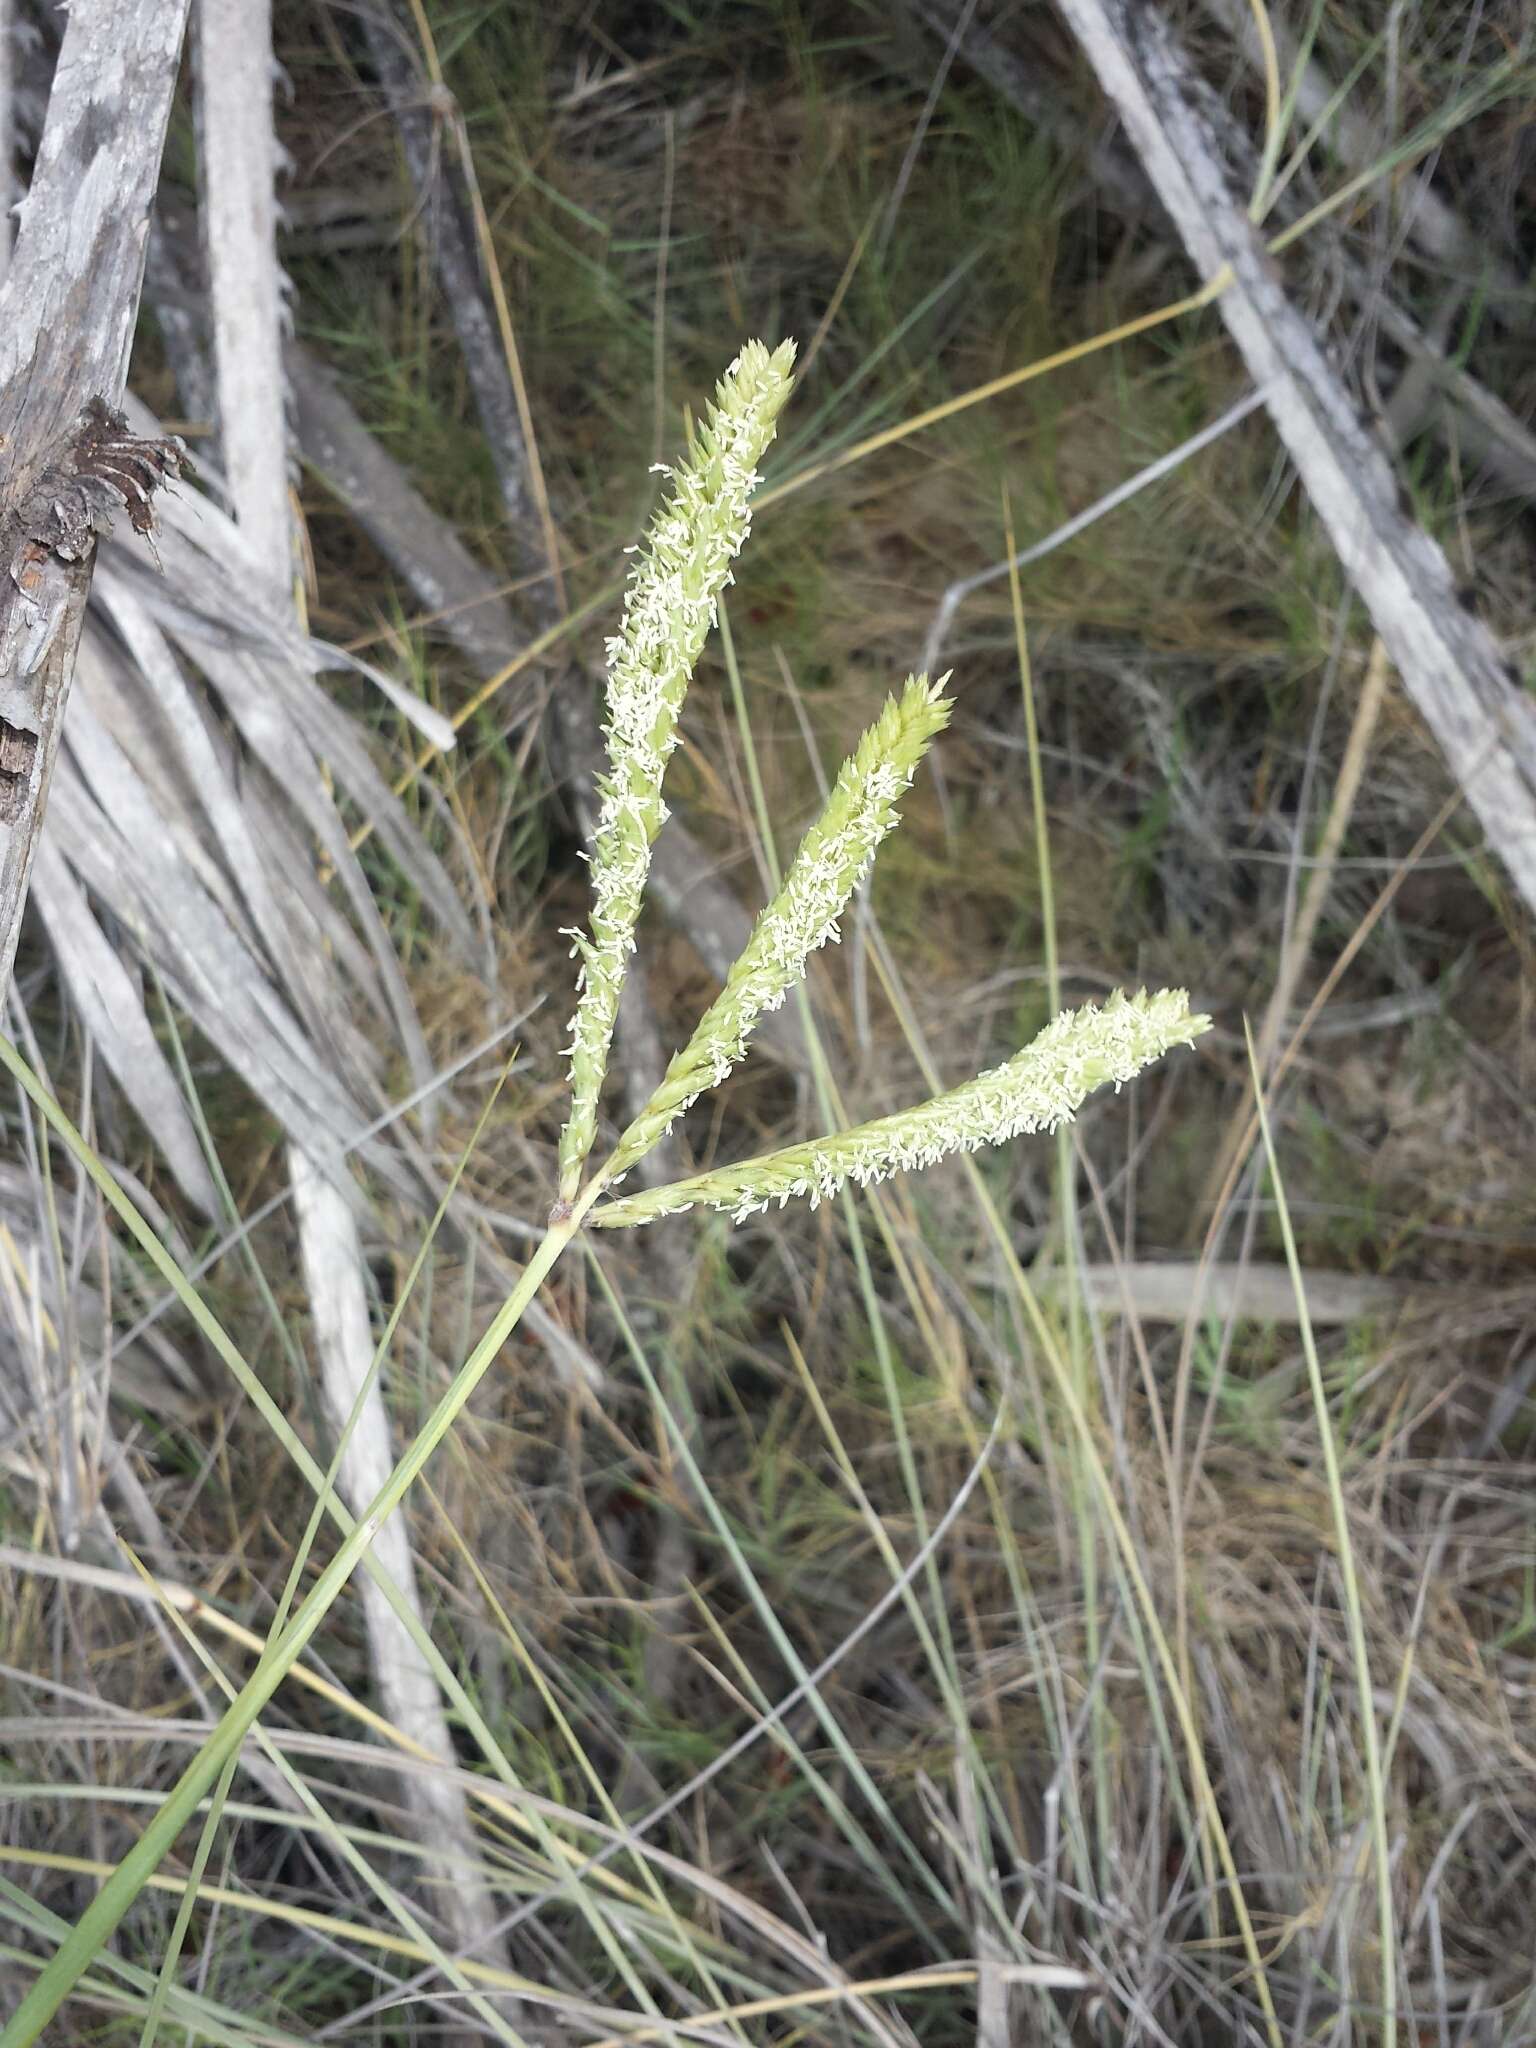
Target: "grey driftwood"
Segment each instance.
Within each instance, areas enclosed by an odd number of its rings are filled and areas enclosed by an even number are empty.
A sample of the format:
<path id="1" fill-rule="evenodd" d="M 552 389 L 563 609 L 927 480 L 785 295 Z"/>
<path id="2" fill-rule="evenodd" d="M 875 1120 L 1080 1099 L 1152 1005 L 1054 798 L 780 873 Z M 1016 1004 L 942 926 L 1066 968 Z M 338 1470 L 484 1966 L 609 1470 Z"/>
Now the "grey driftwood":
<path id="1" fill-rule="evenodd" d="M 155 488 L 176 473 L 179 451 L 171 441 L 138 442 L 117 416 L 138 306 L 146 235 L 185 26 L 188 0 L 77 0 L 68 16 L 29 194 L 17 210 L 20 231 L 0 296 L 0 444 L 5 466 L 0 489 L 0 985 L 9 978 L 88 595 L 97 536 L 119 512 L 148 535 Z"/>
<path id="2" fill-rule="evenodd" d="M 1491 633 L 1461 606 L 1445 554 L 1403 509 L 1391 466 L 1354 406 L 1309 320 L 1290 300 L 1280 272 L 1232 185 L 1217 143 L 1200 109 L 1200 89 L 1164 15 L 1134 0 L 1059 0 L 1196 267 L 1207 280 L 1228 269 L 1233 280 L 1220 295 L 1218 306 L 1346 573 L 1359 593 L 1416 707 L 1437 740 L 1448 765 L 1528 905 L 1536 909 L 1536 713 L 1513 679 Z"/>

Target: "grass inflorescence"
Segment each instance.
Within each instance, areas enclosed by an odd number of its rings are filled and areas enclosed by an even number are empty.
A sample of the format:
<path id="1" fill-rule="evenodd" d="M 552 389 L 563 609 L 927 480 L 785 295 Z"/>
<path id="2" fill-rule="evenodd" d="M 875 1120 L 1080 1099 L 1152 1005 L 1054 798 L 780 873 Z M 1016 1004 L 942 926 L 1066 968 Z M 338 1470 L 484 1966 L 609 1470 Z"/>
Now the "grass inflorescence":
<path id="1" fill-rule="evenodd" d="M 7 2012 L 123 1909 L 52 2030 L 159 2039 L 654 2037 L 996 2048 L 1008 2041 L 1525 2040 L 1536 2023 L 1525 1843 L 1536 1825 L 1522 1713 L 1536 1641 L 1524 1111 L 1529 1005 L 1524 919 L 1393 677 L 1361 735 L 1374 651 L 1358 606 L 1259 409 L 1147 476 L 1249 397 L 1234 355 L 1052 16 L 982 9 L 950 53 L 953 17 L 743 11 L 395 10 L 442 189 L 418 200 L 355 17 L 298 2 L 277 8 L 295 324 L 485 576 L 445 601 L 425 527 L 415 582 L 323 472 L 305 480 L 314 623 L 466 715 L 455 754 L 433 754 L 354 677 L 330 684 L 477 913 L 478 952 L 453 947 L 351 790 L 339 797 L 423 1028 L 407 1045 L 376 1000 L 316 1044 L 398 1124 L 365 1151 L 368 1288 L 401 1468 L 375 1500 L 340 1498 L 268 1114 L 158 985 L 155 1027 L 228 1183 L 218 1227 L 192 1220 L 36 958 L 24 959 L 29 1055 L 95 1145 L 161 1206 L 162 1237 L 112 1207 L 38 1103 L 0 1205 L 22 1390 L 6 1411 Z M 1242 21 L 1169 14 L 1290 203 L 1351 202 L 1278 258 L 1365 411 L 1396 438 L 1405 493 L 1518 663 L 1529 640 L 1526 499 L 1457 396 L 1463 377 L 1525 412 L 1517 83 L 1528 31 L 1517 10 L 1274 10 L 1278 93 L 1241 56 Z M 708 393 L 742 333 L 801 342 L 752 500 L 751 539 L 676 640 L 636 630 L 648 521 L 716 505 Z M 435 261 L 470 165 L 508 300 L 558 545 L 512 525 Z M 358 1591 L 369 1509 L 404 1521 L 421 1571 L 426 1662 L 454 1729 L 448 1757 L 381 1717 Z M 536 714 L 603 675 L 614 747 L 591 864 L 549 775 Z M 1161 1018 L 1174 1053 L 1116 1099 L 1114 1060 L 1064 1081 L 1055 1055 L 1140 985 L 1194 997 Z M 358 975 L 358 934 L 299 860 L 306 947 Z M 445 1859 L 410 1827 L 406 1779 L 460 1790 L 469 1820 Z M 448 1890 L 487 1898 L 502 1944 L 458 1953 Z M 1243 1014 L 1280 1074 L 1254 1137 Z M 1268 1042 L 1260 1032 L 1299 928 L 1312 934 Z M 758 917 L 721 930 L 700 907 L 715 882 Z M 138 388 L 180 418 L 147 334 Z M 169 1310 L 166 1242 L 189 1270 L 230 1240 Z M 1402 311 L 1439 339 L 1404 378 Z M 694 873 L 660 868 L 669 828 L 692 833 Z M 759 396 L 790 370 L 763 348 L 744 360 Z M 590 951 L 570 1035 L 571 927 Z M 1479 232 L 1434 243 L 1436 198 Z M 1334 106 L 1300 94 L 1304 61 L 1341 90 Z"/>

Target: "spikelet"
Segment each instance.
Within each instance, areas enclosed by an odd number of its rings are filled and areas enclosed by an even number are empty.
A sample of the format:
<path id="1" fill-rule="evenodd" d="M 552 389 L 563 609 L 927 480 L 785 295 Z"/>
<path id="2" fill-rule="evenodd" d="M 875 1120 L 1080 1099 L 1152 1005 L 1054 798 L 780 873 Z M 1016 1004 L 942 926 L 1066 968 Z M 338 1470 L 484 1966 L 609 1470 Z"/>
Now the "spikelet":
<path id="1" fill-rule="evenodd" d="M 649 868 L 651 846 L 667 814 L 661 792 L 666 763 L 677 742 L 677 722 L 686 688 L 750 524 L 748 503 L 789 387 L 795 345 L 787 341 L 772 353 L 755 341 L 744 348 L 723 379 L 686 461 L 671 472 L 672 488 L 649 530 L 628 583 L 621 629 L 607 644 L 609 772 L 599 785 L 602 800 L 592 859 L 593 901 L 590 936 L 572 933 L 580 963 L 578 1008 L 571 1022 L 571 1111 L 560 1142 L 561 1198 L 573 1196 L 595 1135 L 598 1097 L 607 1066 L 615 1018 Z"/>
<path id="2" fill-rule="evenodd" d="M 1118 1088 L 1175 1045 L 1190 1044 L 1211 1025 L 1209 1017 L 1192 1015 L 1184 990 L 1114 994 L 1105 1004 L 1062 1013 L 1011 1061 L 914 1108 L 842 1132 L 601 1205 L 587 1219 L 592 1226 L 626 1227 L 702 1204 L 730 1213 L 737 1222 L 771 1205 L 806 1196 L 814 1206 L 836 1194 L 848 1180 L 866 1186 L 898 1173 L 924 1167 L 954 1152 L 970 1151 L 1069 1122 L 1090 1092 L 1109 1083 Z"/>
<path id="3" fill-rule="evenodd" d="M 810 953 L 840 936 L 840 917 L 869 871 L 881 842 L 900 820 L 895 804 L 907 791 L 927 747 L 948 721 L 951 703 L 924 677 L 909 678 L 900 698 L 889 698 L 878 720 L 865 731 L 854 754 L 843 765 L 819 818 L 808 830 L 776 896 L 760 914 L 745 948 L 684 1049 L 674 1056 L 656 1092 L 620 1140 L 607 1171 L 615 1181 L 652 1147 L 699 1095 L 722 1082 L 743 1055 L 758 1018 L 780 1006 L 804 976 Z"/>

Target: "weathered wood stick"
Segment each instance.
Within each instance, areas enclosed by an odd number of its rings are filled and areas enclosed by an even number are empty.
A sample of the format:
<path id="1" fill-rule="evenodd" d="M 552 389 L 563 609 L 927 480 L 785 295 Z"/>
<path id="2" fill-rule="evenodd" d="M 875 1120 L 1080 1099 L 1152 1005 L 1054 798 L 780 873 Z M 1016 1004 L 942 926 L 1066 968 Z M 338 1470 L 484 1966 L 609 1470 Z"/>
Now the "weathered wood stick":
<path id="1" fill-rule="evenodd" d="M 1363 422 L 1307 317 L 1291 302 L 1280 273 L 1233 186 L 1200 108 L 1196 82 L 1164 13 L 1126 0 L 1058 0 L 1196 266 L 1209 279 L 1229 270 L 1232 280 L 1216 303 L 1348 578 L 1358 591 L 1414 705 L 1439 744 L 1447 764 L 1528 906 L 1536 910 L 1536 716 L 1489 631 L 1460 605 L 1445 553 L 1402 507 L 1391 465 Z"/>
<path id="2" fill-rule="evenodd" d="M 132 437 L 118 412 L 139 300 L 146 237 L 185 26 L 188 0 L 76 0 L 69 13 L 29 195 L 19 208 L 19 236 L 0 295 L 0 754 L 0 989 L 9 978 L 89 589 L 96 537 L 124 509 L 136 531 L 151 535 L 153 491 L 179 471 L 180 443 Z"/>

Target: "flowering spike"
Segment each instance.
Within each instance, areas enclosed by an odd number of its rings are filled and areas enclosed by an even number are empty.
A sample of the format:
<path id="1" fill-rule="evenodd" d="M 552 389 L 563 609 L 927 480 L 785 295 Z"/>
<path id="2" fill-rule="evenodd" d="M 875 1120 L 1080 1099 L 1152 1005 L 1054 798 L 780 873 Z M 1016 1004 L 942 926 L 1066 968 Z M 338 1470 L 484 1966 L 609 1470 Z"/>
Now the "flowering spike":
<path id="1" fill-rule="evenodd" d="M 772 1204 L 807 1195 L 814 1206 L 836 1194 L 849 1179 L 863 1186 L 929 1164 L 955 1151 L 969 1151 L 1068 1122 L 1091 1091 L 1110 1082 L 1117 1088 L 1174 1045 L 1189 1044 L 1211 1026 L 1209 1017 L 1192 1015 L 1183 989 L 1114 995 L 1100 1008 L 1090 1005 L 1060 1015 L 1011 1061 L 917 1107 L 842 1132 L 599 1206 L 587 1218 L 593 1226 L 626 1227 L 701 1204 L 731 1213 L 736 1222 Z"/>
<path id="2" fill-rule="evenodd" d="M 620 632 L 607 642 L 609 772 L 600 785 L 602 799 L 592 859 L 593 897 L 590 939 L 574 933 L 579 992 L 570 1045 L 572 1106 L 560 1143 L 560 1195 L 573 1197 L 594 1139 L 599 1091 L 606 1070 L 616 1011 L 649 869 L 651 844 L 667 815 L 660 790 L 685 691 L 750 523 L 748 502 L 788 392 L 795 345 L 787 341 L 771 354 L 759 341 L 747 344 L 722 380 L 686 461 L 671 472 L 672 489 L 651 525 L 627 588 Z"/>
<path id="3" fill-rule="evenodd" d="M 607 1171 L 615 1180 L 644 1155 L 701 1093 L 723 1081 L 745 1052 L 747 1041 L 762 1013 L 778 1008 L 803 977 L 810 953 L 840 936 L 839 919 L 867 874 L 883 838 L 900 820 L 895 804 L 907 791 L 928 745 L 948 721 L 951 704 L 925 677 L 909 678 L 900 698 L 889 698 L 878 720 L 865 731 L 854 754 L 844 763 L 818 820 L 810 827 L 776 896 L 760 914 L 743 951 L 684 1049 L 675 1055 L 653 1097 L 620 1140 Z"/>

